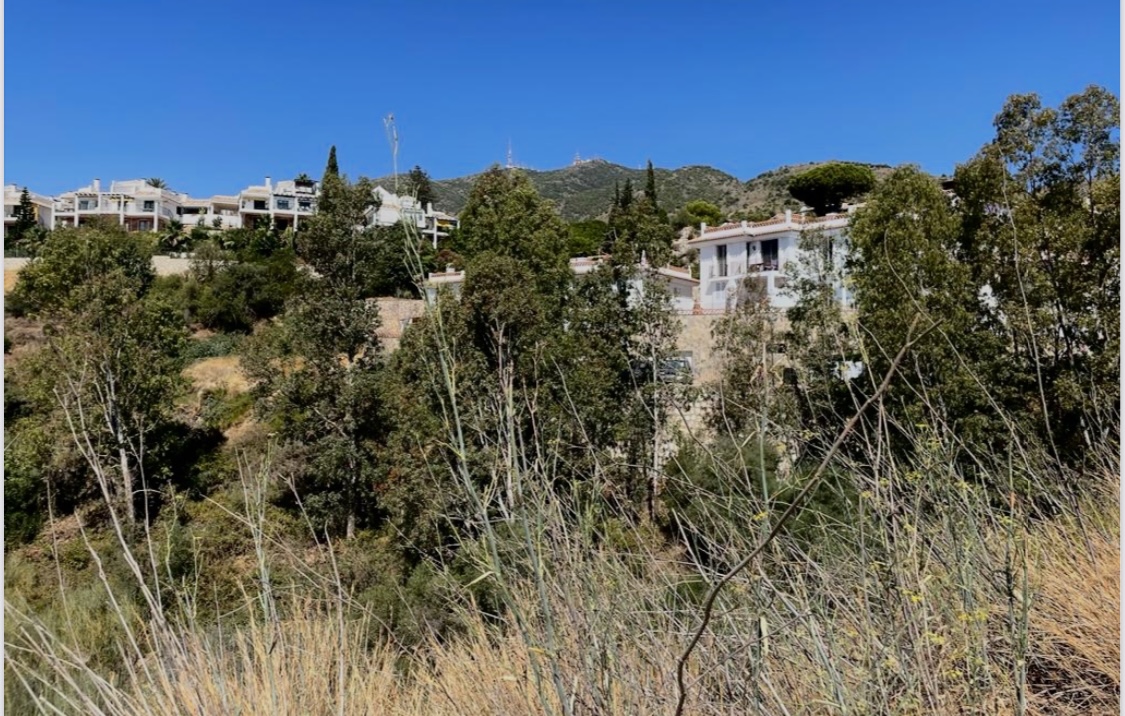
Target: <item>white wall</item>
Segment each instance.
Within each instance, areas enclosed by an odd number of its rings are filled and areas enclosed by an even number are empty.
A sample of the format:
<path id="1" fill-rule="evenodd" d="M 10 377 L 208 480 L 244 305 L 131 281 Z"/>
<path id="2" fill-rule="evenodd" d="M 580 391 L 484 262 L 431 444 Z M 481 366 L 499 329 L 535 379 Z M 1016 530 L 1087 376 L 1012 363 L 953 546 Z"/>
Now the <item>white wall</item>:
<path id="1" fill-rule="evenodd" d="M 754 236 L 740 235 L 727 238 L 700 247 L 700 303 L 702 308 L 709 310 L 725 310 L 729 299 L 747 276 L 764 279 L 771 306 L 778 308 L 791 308 L 796 302 L 786 289 L 786 266 L 799 260 L 799 230 L 790 231 Z M 778 266 L 776 270 L 748 270 L 752 266 L 762 264 L 762 241 L 778 240 Z M 727 246 L 726 277 L 720 276 L 718 256 L 719 245 Z M 842 262 L 843 250 L 836 250 L 834 256 L 838 262 Z M 846 293 L 838 292 L 840 301 L 850 300 Z M 833 229 L 828 232 L 835 237 L 840 233 L 840 229 Z"/>

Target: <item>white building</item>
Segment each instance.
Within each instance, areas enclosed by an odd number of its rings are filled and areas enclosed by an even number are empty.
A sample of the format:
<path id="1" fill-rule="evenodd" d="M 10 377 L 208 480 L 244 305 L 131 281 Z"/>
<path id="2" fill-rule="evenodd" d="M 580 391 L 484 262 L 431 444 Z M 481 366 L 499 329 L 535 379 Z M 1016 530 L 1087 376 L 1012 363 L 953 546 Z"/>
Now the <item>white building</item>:
<path id="1" fill-rule="evenodd" d="M 267 175 L 263 185 L 256 185 L 245 188 L 238 196 L 238 203 L 241 223 L 243 227 L 250 228 L 256 226 L 261 222 L 271 219 L 278 230 L 297 229 L 301 218 L 307 218 L 315 212 L 317 201 L 317 182 L 303 177 L 296 180 L 283 180 L 274 184 Z"/>
<path id="2" fill-rule="evenodd" d="M 449 237 L 449 231 L 459 226 L 457 218 L 439 211 L 435 211 L 430 203 L 423 207 L 415 197 L 398 195 L 385 189 L 381 186 L 377 186 L 374 191 L 379 206 L 368 211 L 367 218 L 370 225 L 377 226 L 393 226 L 402 221 L 409 222 L 418 229 L 422 236 L 428 239 L 435 250 L 438 248 L 440 240 Z"/>
<path id="3" fill-rule="evenodd" d="M 671 266 L 655 269 L 654 276 L 665 284 L 669 292 L 673 309 L 678 313 L 688 314 L 692 312 L 695 292 L 700 282 L 691 276 L 690 270 Z M 454 294 L 459 294 L 464 281 L 464 272 L 449 267 L 443 272 L 429 274 L 426 283 L 426 296 L 431 303 L 436 299 L 437 291 L 444 286 L 450 288 Z M 571 259 L 569 263 L 572 272 L 577 276 L 589 274 L 605 261 L 605 257 L 580 257 Z M 643 291 L 643 278 L 637 277 L 631 281 L 630 292 L 634 297 Z M 642 260 L 642 268 L 648 268 L 647 262 Z"/>
<path id="4" fill-rule="evenodd" d="M 200 227 L 210 229 L 214 228 L 225 229 L 242 227 L 242 216 L 239 210 L 239 197 L 235 195 L 215 195 L 208 199 L 199 199 L 186 197 L 181 201 L 179 218 L 186 228 Z"/>
<path id="5" fill-rule="evenodd" d="M 799 239 L 803 233 L 814 230 L 821 231 L 829 242 L 829 255 L 839 269 L 846 253 L 846 231 L 849 221 L 847 212 L 818 217 L 795 214 L 788 210 L 784 214 L 762 222 L 727 223 L 712 229 L 703 224 L 699 236 L 689 241 L 687 246 L 699 249 L 700 274 L 699 295 L 700 308 L 707 312 L 725 311 L 736 293 L 745 282 L 754 282 L 764 289 L 772 307 L 786 309 L 795 305 L 795 299 L 787 290 L 786 267 L 800 260 Z M 844 305 L 850 305 L 851 295 L 842 283 L 836 287 L 837 299 Z"/>
<path id="6" fill-rule="evenodd" d="M 200 227 L 210 229 L 251 228 L 270 221 L 280 230 L 297 229 L 302 221 L 316 212 L 319 183 L 302 174 L 295 179 L 273 182 L 267 175 L 263 184 L 249 186 L 235 195 L 215 195 L 209 198 L 196 198 L 165 188 L 152 187 L 145 179 L 112 182 L 106 190 L 97 178 L 88 186 L 51 197 L 32 194 L 38 220 L 46 228 L 75 227 L 99 217 L 114 219 L 128 231 L 150 231 L 164 228 L 178 220 L 185 229 Z M 456 217 L 436 210 L 428 203 L 424 208 L 414 197 L 397 195 L 377 186 L 374 192 L 380 206 L 368 212 L 368 225 L 391 226 L 402 220 L 411 222 L 435 249 L 459 225 Z M 22 189 L 14 185 L 5 187 L 5 225 L 13 224 Z"/>
<path id="7" fill-rule="evenodd" d="M 179 207 L 185 195 L 163 188 L 153 187 L 144 179 L 111 182 L 108 190 L 103 190 L 99 179 L 95 179 L 88 186 L 59 195 L 55 200 L 51 228 L 71 226 L 75 227 L 101 217 L 113 219 L 130 231 L 156 230 L 179 218 Z"/>
<path id="8" fill-rule="evenodd" d="M 5 229 L 15 224 L 17 219 L 17 212 L 21 200 L 23 188 L 14 184 L 4 186 L 4 223 Z M 29 191 L 29 196 L 31 200 L 36 221 L 41 226 L 45 228 L 51 228 L 53 219 L 54 202 L 52 198 L 37 194 Z"/>

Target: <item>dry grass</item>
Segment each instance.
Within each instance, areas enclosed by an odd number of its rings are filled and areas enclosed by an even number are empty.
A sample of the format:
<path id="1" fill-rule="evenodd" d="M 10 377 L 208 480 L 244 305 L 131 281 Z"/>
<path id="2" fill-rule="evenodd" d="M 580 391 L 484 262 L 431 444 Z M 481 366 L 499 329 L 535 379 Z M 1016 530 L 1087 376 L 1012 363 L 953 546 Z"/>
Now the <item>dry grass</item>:
<path id="1" fill-rule="evenodd" d="M 632 714 L 669 712 L 675 702 L 674 664 L 696 615 L 667 607 L 668 588 L 686 575 L 681 565 L 664 562 L 639 570 L 627 554 L 603 551 L 576 555 L 562 542 L 553 551 L 546 607 L 532 579 L 513 585 L 513 611 L 499 623 L 487 624 L 471 601 L 453 605 L 466 628 L 459 636 L 402 650 L 391 641 L 368 641 L 372 626 L 359 609 L 329 586 L 315 600 L 308 594 L 278 609 L 279 621 L 262 618 L 230 631 L 181 627 L 152 642 L 153 655 L 108 690 L 101 703 L 107 714 L 199 715 L 215 713 L 445 715 L 508 714 Z M 940 564 L 954 543 L 929 529 L 897 555 L 903 575 L 917 567 L 921 584 L 881 598 L 887 609 L 876 624 L 867 619 L 876 596 L 842 573 L 794 580 L 764 606 L 753 595 L 761 576 L 739 581 L 723 602 L 723 613 L 688 669 L 692 687 L 687 714 L 726 714 L 766 714 L 992 714 L 1016 710 L 1015 658 L 1002 604 L 994 599 L 975 615 L 958 608 L 966 583 Z M 1099 527 L 1086 525 L 1087 540 L 1071 519 L 1042 525 L 1027 533 L 1031 600 L 1027 713 L 1045 716 L 1118 712 L 1118 544 L 1116 519 Z M 751 657 L 759 614 L 769 622 L 769 649 L 759 665 Z M 90 677 L 81 664 L 60 660 L 51 667 L 79 683 Z M 1003 544 L 1004 530 L 989 529 L 980 543 Z M 556 675 L 568 696 L 565 705 L 549 683 Z M 982 601 L 991 593 L 981 582 L 973 588 Z M 244 609 L 260 612 L 258 600 L 248 596 Z M 36 651 L 51 652 L 50 640 L 40 637 Z M 997 570 L 997 563 L 978 564 L 980 575 Z M 9 636 L 9 641 L 27 648 L 27 640 Z M 978 672 L 971 675 L 973 659 L 982 658 Z M 823 599 L 831 594 L 835 606 L 825 609 Z"/>
<path id="2" fill-rule="evenodd" d="M 233 394 L 243 393 L 250 389 L 249 383 L 242 369 L 240 360 L 238 356 L 222 356 L 203 359 L 192 364 L 184 370 L 184 374 L 198 391 L 219 390 L 225 390 Z"/>
<path id="3" fill-rule="evenodd" d="M 18 278 L 19 273 L 19 269 L 6 269 L 4 271 L 4 294 L 9 293 L 14 287 Z"/>
<path id="4" fill-rule="evenodd" d="M 1033 711 L 1046 714 L 1119 714 L 1120 668 L 1120 547 L 1118 534 L 1098 530 L 1089 532 L 1088 540 L 1082 536 L 1077 525 L 1048 525 L 1035 534 L 1031 543 L 1038 553 L 1031 577 L 1038 586 L 1030 621 L 1030 639 L 1035 646 L 1029 666 L 1029 678 L 1034 694 Z"/>

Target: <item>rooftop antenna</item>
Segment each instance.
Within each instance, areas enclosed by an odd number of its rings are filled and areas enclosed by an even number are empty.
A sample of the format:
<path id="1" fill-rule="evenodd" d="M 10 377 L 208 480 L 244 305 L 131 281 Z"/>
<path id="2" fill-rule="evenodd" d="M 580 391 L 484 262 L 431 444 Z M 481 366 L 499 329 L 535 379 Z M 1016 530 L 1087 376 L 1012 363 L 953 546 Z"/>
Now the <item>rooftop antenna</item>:
<path id="1" fill-rule="evenodd" d="M 397 196 L 398 191 L 397 168 L 398 136 L 393 113 L 389 113 L 384 119 L 384 123 L 388 141 L 390 143 L 392 152 L 392 173 L 394 185 L 394 192 Z"/>
<path id="2" fill-rule="evenodd" d="M 512 144 L 509 138 L 507 154 L 506 168 L 510 170 L 515 168 L 513 157 Z"/>

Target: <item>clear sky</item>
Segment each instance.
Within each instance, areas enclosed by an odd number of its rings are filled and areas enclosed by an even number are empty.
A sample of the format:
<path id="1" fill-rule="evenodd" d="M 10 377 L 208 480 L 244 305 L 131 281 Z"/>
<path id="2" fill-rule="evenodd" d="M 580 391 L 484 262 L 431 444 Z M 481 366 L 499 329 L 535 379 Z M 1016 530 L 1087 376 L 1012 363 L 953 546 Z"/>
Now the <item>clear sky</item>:
<path id="1" fill-rule="evenodd" d="M 263 179 L 322 174 L 329 145 L 336 144 L 342 171 L 352 175 L 389 175 L 392 163 L 382 119 L 393 112 L 400 137 L 399 170 L 419 164 L 437 179 L 468 174 L 504 160 L 510 139 L 517 163 L 541 170 L 567 165 L 577 153 L 636 167 L 650 157 L 658 167 L 709 164 L 744 179 L 783 164 L 834 158 L 892 164 L 915 163 L 934 173 L 950 171 L 989 139 L 992 119 L 1010 93 L 1037 92 L 1050 105 L 1094 82 L 1120 95 L 1120 6 L 1116 0 L 979 0 L 844 2 L 699 1 L 585 2 L 429 0 L 425 2 L 246 0 L 242 2 L 113 0 L 90 4 L 63 0 L 22 0 L 5 3 L 5 179 L 51 195 L 93 180 L 162 176 L 173 188 L 194 194 L 231 193 Z"/>

